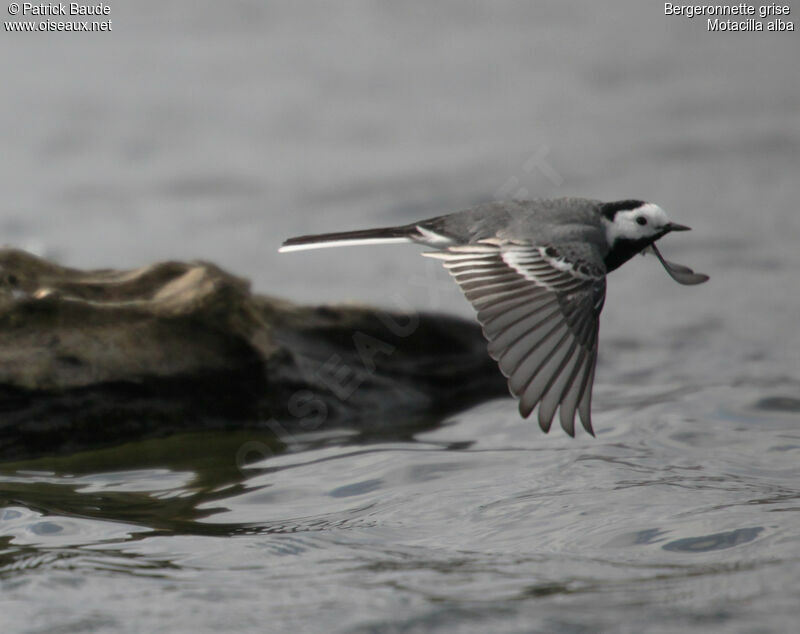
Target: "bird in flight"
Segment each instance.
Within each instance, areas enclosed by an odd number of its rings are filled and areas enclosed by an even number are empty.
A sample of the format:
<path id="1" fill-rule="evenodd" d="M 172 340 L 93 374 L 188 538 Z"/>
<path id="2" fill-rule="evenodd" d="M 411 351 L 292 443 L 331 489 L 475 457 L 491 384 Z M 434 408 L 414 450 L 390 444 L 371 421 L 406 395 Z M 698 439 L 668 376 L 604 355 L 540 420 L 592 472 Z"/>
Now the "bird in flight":
<path id="1" fill-rule="evenodd" d="M 507 380 L 511 394 L 519 400 L 519 413 L 526 419 L 538 404 L 538 425 L 548 433 L 557 410 L 563 430 L 574 437 L 576 411 L 585 430 L 594 436 L 591 418 L 591 396 L 597 357 L 599 317 L 605 301 L 606 275 L 639 253 L 653 252 L 671 277 L 680 284 L 693 285 L 708 281 L 708 276 L 664 259 L 654 242 L 671 232 L 690 230 L 685 226 L 672 222 L 660 206 L 638 200 L 607 202 L 581 198 L 563 198 L 489 203 L 454 213 L 402 226 L 302 236 L 285 240 L 280 252 L 339 246 L 398 243 L 417 243 L 435 249 L 422 255 L 440 259 L 475 310 L 488 344 L 488 351 Z"/>

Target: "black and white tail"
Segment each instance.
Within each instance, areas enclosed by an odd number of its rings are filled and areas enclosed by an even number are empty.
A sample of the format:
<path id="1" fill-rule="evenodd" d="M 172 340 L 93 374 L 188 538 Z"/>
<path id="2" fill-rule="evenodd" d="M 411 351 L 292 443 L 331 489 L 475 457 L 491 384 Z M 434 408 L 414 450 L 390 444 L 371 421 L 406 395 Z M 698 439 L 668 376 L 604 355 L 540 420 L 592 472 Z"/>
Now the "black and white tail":
<path id="1" fill-rule="evenodd" d="M 286 252 L 311 249 L 344 246 L 414 242 L 411 235 L 415 233 L 415 227 L 404 226 L 374 229 L 301 236 L 287 239 L 279 249 L 279 252 Z"/>

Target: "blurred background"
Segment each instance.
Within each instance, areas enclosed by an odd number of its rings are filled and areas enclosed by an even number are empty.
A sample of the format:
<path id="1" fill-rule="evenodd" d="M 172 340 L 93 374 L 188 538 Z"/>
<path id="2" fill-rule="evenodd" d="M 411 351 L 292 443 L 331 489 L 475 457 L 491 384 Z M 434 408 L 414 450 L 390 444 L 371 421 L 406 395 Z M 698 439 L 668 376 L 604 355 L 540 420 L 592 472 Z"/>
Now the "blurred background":
<path id="1" fill-rule="evenodd" d="M 402 632 L 453 628 L 503 612 L 508 631 L 533 622 L 544 631 L 577 631 L 627 615 L 641 632 L 658 618 L 669 627 L 726 628 L 733 622 L 783 627 L 798 615 L 787 592 L 797 586 L 797 530 L 780 514 L 742 518 L 740 508 L 755 514 L 777 500 L 796 512 L 800 368 L 800 212 L 800 35 L 790 33 L 708 33 L 704 18 L 667 17 L 661 4 L 634 1 L 438 2 L 142 0 L 111 5 L 111 33 L 1 33 L 2 96 L 0 103 L 0 243 L 34 251 L 70 266 L 128 268 L 168 259 L 208 259 L 252 280 L 255 290 L 304 302 L 352 301 L 473 315 L 445 274 L 409 246 L 277 254 L 286 236 L 405 223 L 491 200 L 572 195 L 610 200 L 636 197 L 658 203 L 694 232 L 667 237 L 661 244 L 665 257 L 711 275 L 710 283 L 692 289 L 676 286 L 653 258 L 637 259 L 611 276 L 602 326 L 595 404 L 596 445 L 549 436 L 518 420 L 510 399 L 461 419 L 442 438 L 460 434 L 478 447 L 550 448 L 553 457 L 522 458 L 515 472 L 509 457 L 453 467 L 453 498 L 451 515 L 428 514 L 446 498 L 420 502 L 418 519 L 431 537 L 390 556 L 378 544 L 405 539 L 397 507 L 383 508 L 379 499 L 420 499 L 430 475 L 419 476 L 420 488 L 392 489 L 391 467 L 346 462 L 346 473 L 326 472 L 328 481 L 378 481 L 355 492 L 374 497 L 379 510 L 336 506 L 325 516 L 332 526 L 378 524 L 378 533 L 361 533 L 350 552 L 339 532 L 321 546 L 345 561 L 360 548 L 358 581 L 337 569 L 341 593 L 319 586 L 323 561 L 302 559 L 311 545 L 252 541 L 196 563 L 206 542 L 186 542 L 176 559 L 161 542 L 126 551 L 137 563 L 159 557 L 183 573 L 159 572 L 180 586 L 185 570 L 212 570 L 217 582 L 233 584 L 241 627 L 263 625 L 258 612 L 312 632 L 305 615 L 314 610 L 354 627 L 387 619 Z M 508 515 L 478 515 L 451 529 L 477 472 L 504 485 L 559 487 L 567 464 L 575 475 L 575 511 L 566 490 L 535 545 L 521 525 L 537 525 L 538 497 L 492 488 Z M 306 611 L 280 611 L 292 592 L 273 578 L 274 603 L 243 599 L 262 578 L 230 576 L 260 551 L 266 569 L 293 549 L 308 578 L 297 572 Z M 638 497 L 603 524 L 579 489 L 603 481 L 609 495 L 643 475 L 672 494 L 651 522 Z M 48 505 L 19 503 L 8 542 L 68 549 L 86 570 L 109 569 L 75 554 L 73 543 L 30 536 Z M 318 472 L 308 471 L 308 488 L 280 494 L 280 477 L 249 484 L 274 488 L 270 512 L 290 526 L 305 492 L 319 486 Z M 150 586 L 131 584 L 128 612 L 103 612 L 84 628 L 118 627 L 147 598 Z M 682 582 L 643 582 L 638 571 L 654 562 L 684 565 L 691 601 Z M 227 502 L 235 520 L 261 521 L 266 497 Z M 540 587 L 521 580 L 513 551 L 549 567 Z M 686 493 L 727 483 L 691 512 L 708 519 L 685 528 Z M 753 541 L 766 545 L 737 557 L 713 545 L 706 560 L 701 542 L 684 541 L 711 535 L 726 548 Z M 715 583 L 723 564 L 732 560 L 752 564 L 752 575 Z M 471 561 L 449 594 L 434 577 L 461 560 Z M 199 598 L 192 617 L 199 628 L 223 618 Z M 118 539 L 115 532 L 62 520 L 64 530 Z M 678 612 L 636 607 L 667 596 Z M 32 618 L 22 589 L 12 619 Z M 330 495 L 302 510 L 309 515 L 347 495 Z M 618 596 L 591 595 L 616 575 Z M 677 463 L 701 475 L 689 482 L 669 470 Z M 593 499 L 599 514 L 620 499 L 598 494 Z M 490 535 L 497 551 L 469 558 Z M 102 574 L 88 592 L 108 599 Z M 435 538 L 452 529 L 452 554 Z M 187 479 L 166 480 L 159 485 L 180 492 Z M 378 590 L 368 593 L 361 583 L 374 572 Z M 568 596 L 589 591 L 589 608 Z M 407 465 L 407 452 L 380 456 Z M 163 611 L 148 626 L 171 622 Z M 200 592 L 192 580 L 179 596 Z M 140 489 L 155 488 L 149 470 Z M 563 618 L 561 600 L 577 611 Z M 500 603 L 490 608 L 478 603 L 483 596 Z M 421 567 L 401 569 L 408 556 Z"/>
<path id="2" fill-rule="evenodd" d="M 286 236 L 410 222 L 494 199 L 576 195 L 610 200 L 634 197 L 657 202 L 696 232 L 665 241 L 664 252 L 712 274 L 714 284 L 689 294 L 694 298 L 717 291 L 734 303 L 747 285 L 734 272 L 740 267 L 764 271 L 794 248 L 800 229 L 796 175 L 800 142 L 800 43 L 792 33 L 708 33 L 704 19 L 665 16 L 661 8 L 631 1 L 601 7 L 589 2 L 405 2 L 248 2 L 220 3 L 173 1 L 114 5 L 111 33 L 3 34 L 0 47 L 5 99 L 0 104 L 0 130 L 5 148 L 0 159 L 0 240 L 81 267 L 133 267 L 165 259 L 208 259 L 253 280 L 256 290 L 311 302 L 352 300 L 472 313 L 442 272 L 404 247 L 278 255 L 277 248 Z M 615 273 L 610 293 L 637 279 L 625 292 L 629 301 L 646 286 L 687 298 L 657 271 L 655 261 Z M 782 319 L 758 301 L 747 301 L 755 316 Z M 614 322 L 615 301 L 607 302 L 607 322 Z M 747 328 L 766 329 L 754 318 Z"/>

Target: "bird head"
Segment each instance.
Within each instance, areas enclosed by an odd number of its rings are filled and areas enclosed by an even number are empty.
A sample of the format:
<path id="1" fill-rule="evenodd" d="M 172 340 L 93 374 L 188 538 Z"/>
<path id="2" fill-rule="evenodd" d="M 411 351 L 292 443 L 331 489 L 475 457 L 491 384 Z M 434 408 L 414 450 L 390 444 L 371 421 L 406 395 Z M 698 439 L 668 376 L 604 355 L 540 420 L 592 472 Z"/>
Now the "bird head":
<path id="1" fill-rule="evenodd" d="M 603 204 L 601 210 L 606 231 L 606 235 L 609 246 L 613 249 L 616 242 L 623 241 L 641 246 L 638 250 L 642 250 L 656 240 L 673 231 L 688 231 L 689 227 L 672 222 L 662 208 L 657 205 L 638 200 L 627 200 Z"/>
<path id="2" fill-rule="evenodd" d="M 708 275 L 696 273 L 688 267 L 667 261 L 661 255 L 655 244 L 658 239 L 673 231 L 689 231 L 689 227 L 672 222 L 662 208 L 657 205 L 638 200 L 626 200 L 609 203 L 605 203 L 600 206 L 600 211 L 605 228 L 608 252 L 604 260 L 608 271 L 616 269 L 636 254 L 651 251 L 655 254 L 668 274 L 678 283 L 686 285 L 695 285 L 708 280 Z"/>

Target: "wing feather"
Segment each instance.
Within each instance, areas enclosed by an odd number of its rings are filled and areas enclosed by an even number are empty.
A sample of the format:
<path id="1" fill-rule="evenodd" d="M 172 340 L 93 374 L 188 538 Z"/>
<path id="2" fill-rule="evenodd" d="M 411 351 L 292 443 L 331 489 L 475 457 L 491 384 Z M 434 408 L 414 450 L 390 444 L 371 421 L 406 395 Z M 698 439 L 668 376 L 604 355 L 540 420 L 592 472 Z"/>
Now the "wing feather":
<path id="1" fill-rule="evenodd" d="M 497 360 L 501 368 L 507 376 L 512 377 L 510 384 L 513 393 L 518 394 L 521 388 L 514 389 L 514 386 L 525 382 L 531 377 L 530 373 L 535 367 L 531 369 L 532 362 L 527 363 L 522 372 L 528 372 L 528 376 L 523 376 L 520 371 L 520 367 L 543 346 L 547 344 L 548 340 L 554 335 L 561 325 L 560 320 L 552 318 L 557 316 L 558 312 L 557 308 L 549 313 L 544 319 L 537 320 L 535 324 L 514 338 L 501 342 L 502 348 L 493 347 L 489 351 L 491 356 Z M 534 361 L 539 357 L 534 356 Z"/>
<path id="2" fill-rule="evenodd" d="M 505 312 L 498 313 L 486 319 L 483 325 L 484 333 L 488 339 L 493 341 L 501 334 L 522 321 L 528 319 L 549 306 L 548 302 L 536 302 L 524 303 L 510 309 Z"/>
<path id="3" fill-rule="evenodd" d="M 595 435 L 592 424 L 591 417 L 591 409 L 592 387 L 594 379 L 597 354 L 593 353 L 590 361 L 587 365 L 589 369 L 587 375 L 587 380 L 584 386 L 583 395 L 579 404 L 578 410 L 582 425 L 587 432 L 593 436 Z"/>
<path id="4" fill-rule="evenodd" d="M 574 425 L 576 412 L 585 430 L 593 435 L 591 416 L 591 395 L 595 369 L 599 317 L 605 297 L 605 269 L 599 253 L 590 245 L 579 243 L 567 245 L 563 253 L 554 246 L 495 240 L 485 243 L 450 246 L 444 250 L 424 255 L 440 259 L 474 307 L 487 339 L 489 352 L 507 378 L 511 393 L 519 399 L 520 414 L 527 418 L 538 404 L 538 422 L 543 431 L 549 431 L 557 411 L 563 430 L 572 436 L 575 432 Z"/>
<path id="5" fill-rule="evenodd" d="M 561 362 L 558 354 L 564 346 L 569 336 L 568 329 L 561 324 L 557 341 L 548 347 L 547 352 L 541 351 L 527 368 L 534 368 L 528 371 L 531 376 L 520 399 L 520 409 L 525 411 L 524 416 L 527 417 L 542 398 L 548 386 Z M 523 365 L 519 370 L 522 371 Z"/>
<path id="6" fill-rule="evenodd" d="M 579 346 L 577 340 L 573 338 L 567 351 L 563 356 L 563 361 L 554 374 L 539 407 L 538 414 L 538 421 L 541 428 L 546 434 L 549 430 L 557 409 L 574 379 L 574 370 L 580 360 Z"/>

